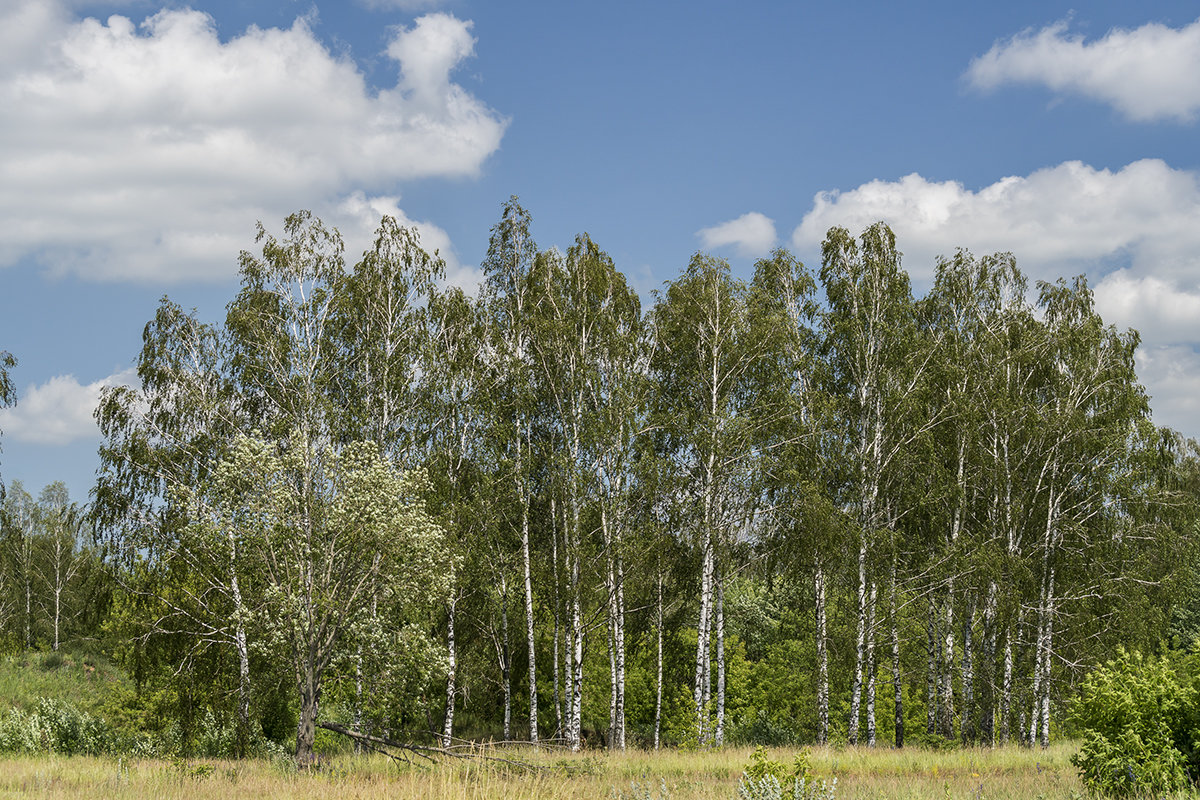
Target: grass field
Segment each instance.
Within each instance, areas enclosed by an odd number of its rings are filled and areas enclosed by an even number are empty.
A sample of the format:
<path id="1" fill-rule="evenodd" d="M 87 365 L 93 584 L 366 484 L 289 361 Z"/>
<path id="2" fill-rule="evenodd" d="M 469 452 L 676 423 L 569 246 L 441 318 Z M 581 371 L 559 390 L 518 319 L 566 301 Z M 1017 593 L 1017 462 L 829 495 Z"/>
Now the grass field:
<path id="1" fill-rule="evenodd" d="M 0 759 L 0 797 L 76 797 L 157 800 L 251 797 L 308 799 L 481 798 L 670 798 L 674 800 L 736 798 L 738 780 L 752 753 L 747 748 L 711 752 L 678 752 L 572 755 L 559 752 L 508 749 L 494 754 L 529 761 L 538 769 L 524 770 L 477 758 L 444 760 L 433 766 L 400 766 L 379 756 L 335 758 L 313 774 L 298 774 L 286 764 L 263 761 L 159 761 L 49 756 Z M 838 778 L 836 798 L 970 798 L 974 800 L 1021 798 L 1030 800 L 1081 797 L 1085 792 L 1069 760 L 1075 746 L 1064 742 L 1045 751 L 1013 748 L 939 751 L 850 748 L 812 748 L 811 764 L 817 776 Z M 796 751 L 772 750 L 771 757 L 789 765 Z"/>

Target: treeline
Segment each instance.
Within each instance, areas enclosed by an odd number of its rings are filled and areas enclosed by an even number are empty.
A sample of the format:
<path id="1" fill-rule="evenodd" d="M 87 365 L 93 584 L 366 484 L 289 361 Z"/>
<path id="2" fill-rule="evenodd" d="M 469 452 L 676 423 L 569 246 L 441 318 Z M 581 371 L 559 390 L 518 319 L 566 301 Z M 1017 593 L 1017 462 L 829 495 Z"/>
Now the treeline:
<path id="1" fill-rule="evenodd" d="M 298 762 L 309 763 L 321 720 L 393 737 L 559 739 L 573 748 L 810 741 L 863 743 L 1047 741 L 1077 678 L 1118 642 L 1147 646 L 1165 640 L 1195 542 L 1195 461 L 1171 432 L 1154 427 L 1134 366 L 1138 335 L 1103 325 L 1083 278 L 1029 287 L 1010 254 L 941 258 L 928 296 L 914 299 L 892 231 L 878 223 L 860 234 L 830 229 L 816 273 L 779 249 L 741 281 L 723 260 L 698 253 L 646 308 L 610 257 L 584 233 L 564 252 L 535 245 L 530 216 L 513 197 L 493 229 L 477 295 L 443 285 L 443 262 L 422 249 L 415 233 L 385 218 L 371 250 L 347 265 L 340 235 L 303 212 L 287 219 L 280 240 L 260 228 L 258 252 L 241 254 L 241 287 L 222 324 L 210 324 L 165 298 L 146 328 L 136 387 L 107 389 L 97 413 L 105 442 L 91 512 L 118 587 L 105 630 L 130 644 L 121 655 L 160 714 L 186 721 L 209 711 L 236 727 L 240 753 L 257 738 L 295 738 Z"/>
<path id="2" fill-rule="evenodd" d="M 65 485 L 58 481 L 43 488 L 35 500 L 20 481 L 14 481 L 0 496 L 0 646 L 5 651 L 41 648 L 57 651 L 63 641 L 76 639 L 96 632 L 105 615 L 112 585 L 102 563 L 101 553 L 95 548 L 86 507 L 71 501 Z"/>

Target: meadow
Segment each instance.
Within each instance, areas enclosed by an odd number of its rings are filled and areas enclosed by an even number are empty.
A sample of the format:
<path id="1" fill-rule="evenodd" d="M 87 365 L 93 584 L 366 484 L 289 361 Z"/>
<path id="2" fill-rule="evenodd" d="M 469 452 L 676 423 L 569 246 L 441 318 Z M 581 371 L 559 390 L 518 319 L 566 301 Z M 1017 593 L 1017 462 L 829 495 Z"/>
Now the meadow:
<path id="1" fill-rule="evenodd" d="M 725 800 L 737 797 L 738 782 L 752 755 L 751 749 L 572 754 L 558 751 L 508 748 L 484 753 L 529 763 L 528 769 L 481 757 L 441 760 L 435 764 L 398 764 L 379 755 L 334 757 L 312 773 L 299 773 L 286 761 L 144 760 L 110 757 L 15 757 L 0 759 L 0 797 L 58 798 L 63 797 L 113 798 L 117 800 L 171 800 L 181 798 L 224 800 L 241 796 L 314 800 L 352 798 L 504 799 L 511 798 L 646 800 Z M 915 749 L 809 748 L 813 774 L 828 779 L 837 778 L 836 796 L 839 800 L 961 798 L 976 800 L 1080 798 L 1086 793 L 1069 759 L 1076 745 L 1065 741 L 1045 750 L 1010 747 L 993 749 L 970 748 L 940 751 Z M 790 765 L 798 750 L 770 749 L 770 758 Z"/>

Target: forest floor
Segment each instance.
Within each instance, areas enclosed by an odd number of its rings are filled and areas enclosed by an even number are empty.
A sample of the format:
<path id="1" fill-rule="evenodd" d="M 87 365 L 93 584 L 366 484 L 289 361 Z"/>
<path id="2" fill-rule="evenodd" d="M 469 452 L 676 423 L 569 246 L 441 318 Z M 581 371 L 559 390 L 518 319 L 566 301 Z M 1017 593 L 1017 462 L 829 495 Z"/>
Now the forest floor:
<path id="1" fill-rule="evenodd" d="M 535 764 L 536 769 L 519 769 L 500 762 L 476 758 L 450 759 L 428 766 L 398 765 L 379 756 L 336 756 L 310 774 L 296 772 L 288 763 L 267 761 L 167 760 L 53 756 L 0 758 L 0 797 L 45 798 L 73 797 L 156 800 L 256 797 L 314 800 L 424 798 L 431 800 L 529 798 L 635 800 L 733 800 L 752 751 L 744 748 L 707 752 L 676 751 L 578 754 L 510 748 L 494 754 Z M 1076 745 L 1065 741 L 1046 750 L 1010 748 L 932 751 L 919 749 L 811 748 L 809 757 L 814 774 L 825 779 L 837 778 L 836 800 L 966 798 L 976 800 L 1081 798 L 1085 792 L 1069 759 Z M 790 766 L 797 750 L 773 749 L 770 757 Z"/>

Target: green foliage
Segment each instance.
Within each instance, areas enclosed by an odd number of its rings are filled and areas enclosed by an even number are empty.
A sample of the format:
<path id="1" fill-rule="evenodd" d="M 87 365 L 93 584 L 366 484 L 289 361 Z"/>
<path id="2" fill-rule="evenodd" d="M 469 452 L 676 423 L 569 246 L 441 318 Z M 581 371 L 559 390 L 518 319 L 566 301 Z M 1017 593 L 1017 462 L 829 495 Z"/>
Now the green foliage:
<path id="1" fill-rule="evenodd" d="M 829 783 L 812 773 L 809 749 L 803 748 L 795 755 L 790 772 L 782 762 L 772 759 L 764 747 L 758 746 L 752 754 L 750 763 L 746 766 L 738 785 L 737 800 L 782 800 L 786 797 L 792 800 L 831 800 L 835 797 L 837 781 L 836 777 Z"/>
<path id="2" fill-rule="evenodd" d="M 1083 733 L 1084 741 L 1079 753 L 1072 758 L 1089 790 L 1118 798 L 1181 790 L 1197 777 L 1196 762 L 1189 764 L 1186 754 L 1192 752 L 1200 735 L 1197 711 L 1199 696 L 1197 684 L 1178 672 L 1168 656 L 1148 658 L 1121 650 L 1116 658 L 1087 676 L 1070 714 Z"/>
<path id="3" fill-rule="evenodd" d="M 110 731 L 103 720 L 81 711 L 69 703 L 49 698 L 41 698 L 32 713 L 14 708 L 0 722 L 0 752 L 31 754 L 37 753 L 80 754 L 94 755 L 109 751 L 111 743 Z"/>

